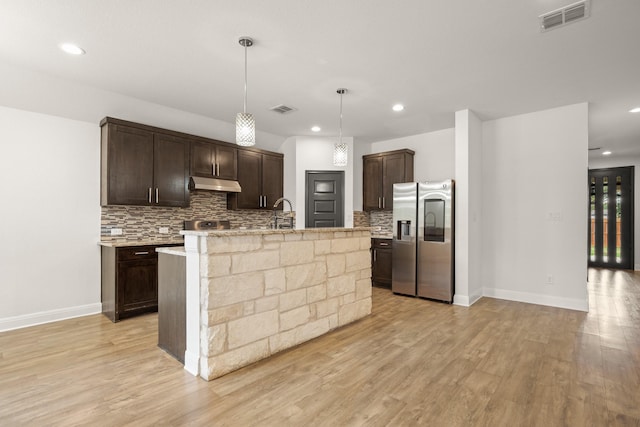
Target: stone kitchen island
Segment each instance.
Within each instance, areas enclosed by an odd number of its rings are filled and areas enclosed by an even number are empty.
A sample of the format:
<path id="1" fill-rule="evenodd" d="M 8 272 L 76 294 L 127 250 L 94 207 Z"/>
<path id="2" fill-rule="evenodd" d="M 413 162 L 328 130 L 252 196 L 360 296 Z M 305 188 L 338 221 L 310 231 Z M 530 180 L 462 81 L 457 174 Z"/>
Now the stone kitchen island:
<path id="1" fill-rule="evenodd" d="M 185 237 L 186 263 L 186 335 L 185 369 L 207 380 L 213 379 L 362 318 L 371 313 L 371 300 L 370 227 L 355 228 L 333 228 L 288 230 L 181 231 Z"/>

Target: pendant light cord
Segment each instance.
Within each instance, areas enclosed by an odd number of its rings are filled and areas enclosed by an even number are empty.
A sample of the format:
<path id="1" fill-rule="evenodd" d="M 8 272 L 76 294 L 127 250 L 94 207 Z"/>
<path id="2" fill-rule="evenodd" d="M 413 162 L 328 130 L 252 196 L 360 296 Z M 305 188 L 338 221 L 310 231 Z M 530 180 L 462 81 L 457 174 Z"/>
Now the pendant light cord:
<path id="1" fill-rule="evenodd" d="M 340 122 L 339 129 L 339 143 L 342 144 L 342 122 L 343 116 L 342 111 L 343 93 L 341 90 L 340 97 L 340 115 L 339 120 L 340 118 L 339 124 Z"/>
<path id="2" fill-rule="evenodd" d="M 246 113 L 247 99 L 247 45 L 245 42 L 244 46 L 244 50 L 245 58 L 244 57 L 245 67 L 244 92 L 244 101 L 243 112 Z"/>

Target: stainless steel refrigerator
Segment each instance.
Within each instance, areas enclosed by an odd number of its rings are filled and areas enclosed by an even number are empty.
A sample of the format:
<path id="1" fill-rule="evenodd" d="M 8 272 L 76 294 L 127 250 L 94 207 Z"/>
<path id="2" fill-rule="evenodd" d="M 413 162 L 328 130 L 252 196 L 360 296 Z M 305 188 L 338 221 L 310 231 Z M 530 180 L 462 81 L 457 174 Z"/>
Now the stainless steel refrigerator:
<path id="1" fill-rule="evenodd" d="M 452 303 L 454 291 L 454 180 L 436 182 L 402 183 L 393 185 L 393 230 L 392 253 L 392 292 L 400 294 L 416 296 Z"/>

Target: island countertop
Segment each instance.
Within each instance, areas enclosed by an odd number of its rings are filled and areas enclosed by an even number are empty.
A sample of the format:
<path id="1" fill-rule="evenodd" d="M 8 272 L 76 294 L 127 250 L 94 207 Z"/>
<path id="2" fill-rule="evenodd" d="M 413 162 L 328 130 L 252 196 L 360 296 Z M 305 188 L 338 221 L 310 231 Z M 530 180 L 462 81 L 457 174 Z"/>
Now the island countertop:
<path id="1" fill-rule="evenodd" d="M 219 230 L 204 231 L 186 230 L 179 231 L 181 235 L 190 236 L 188 235 L 197 236 L 210 237 L 217 236 L 225 237 L 232 236 L 242 236 L 280 234 L 292 234 L 315 233 L 324 233 L 347 232 L 362 231 L 371 232 L 372 228 L 370 227 L 359 227 L 347 228 L 336 227 L 332 228 L 316 228 L 294 229 L 241 229 Z"/>

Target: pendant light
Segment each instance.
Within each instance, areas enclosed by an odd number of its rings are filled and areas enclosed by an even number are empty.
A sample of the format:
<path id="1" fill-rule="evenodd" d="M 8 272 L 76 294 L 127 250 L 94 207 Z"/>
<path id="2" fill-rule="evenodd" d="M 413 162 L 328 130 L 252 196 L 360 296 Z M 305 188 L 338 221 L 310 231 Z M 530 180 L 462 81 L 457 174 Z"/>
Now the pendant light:
<path id="1" fill-rule="evenodd" d="M 244 36 L 239 39 L 239 44 L 244 47 L 245 54 L 244 61 L 245 65 L 244 72 L 245 77 L 244 86 L 244 103 L 243 112 L 236 115 L 236 144 L 242 146 L 251 146 L 255 145 L 255 121 L 253 115 L 246 112 L 247 102 L 247 48 L 253 46 L 253 40 L 249 37 Z"/>
<path id="2" fill-rule="evenodd" d="M 339 138 L 338 142 L 334 145 L 333 162 L 334 166 L 346 166 L 348 157 L 348 148 L 347 144 L 342 142 L 342 99 L 344 94 L 347 93 L 347 89 L 343 88 L 338 88 L 337 92 L 340 96 L 340 129 Z"/>

